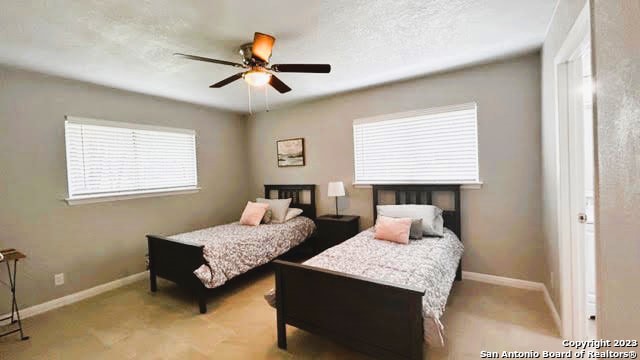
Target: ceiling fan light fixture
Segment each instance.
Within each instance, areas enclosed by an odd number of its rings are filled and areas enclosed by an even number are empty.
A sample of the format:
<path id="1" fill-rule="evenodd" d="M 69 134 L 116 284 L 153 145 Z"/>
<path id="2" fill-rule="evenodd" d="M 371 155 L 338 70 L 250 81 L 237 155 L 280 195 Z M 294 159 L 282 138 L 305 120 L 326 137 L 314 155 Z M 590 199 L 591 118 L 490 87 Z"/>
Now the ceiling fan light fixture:
<path id="1" fill-rule="evenodd" d="M 269 83 L 271 79 L 271 74 L 267 72 L 258 70 L 251 70 L 243 73 L 243 78 L 248 84 L 252 86 L 257 87 L 263 86 Z"/>
<path id="2" fill-rule="evenodd" d="M 173 54 L 188 59 L 242 68 L 241 72 L 239 72 L 209 86 L 211 88 L 221 88 L 242 78 L 249 86 L 258 87 L 269 85 L 282 94 L 286 93 L 293 90 L 275 75 L 275 73 L 331 73 L 331 64 L 270 64 L 273 46 L 275 42 L 275 37 L 267 34 L 255 32 L 253 42 L 244 44 L 240 46 L 239 52 L 242 57 L 242 63 L 233 62 L 194 55 L 179 53 Z"/>

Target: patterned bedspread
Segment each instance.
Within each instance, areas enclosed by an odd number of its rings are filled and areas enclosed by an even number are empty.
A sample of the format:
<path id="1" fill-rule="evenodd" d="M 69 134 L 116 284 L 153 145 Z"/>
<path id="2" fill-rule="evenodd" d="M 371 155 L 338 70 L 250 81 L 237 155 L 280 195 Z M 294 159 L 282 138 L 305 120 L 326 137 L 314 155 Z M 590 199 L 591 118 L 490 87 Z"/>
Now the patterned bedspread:
<path id="1" fill-rule="evenodd" d="M 375 239 L 373 227 L 350 239 L 321 253 L 303 264 L 345 273 L 427 290 L 423 299 L 423 312 L 425 341 L 431 345 L 440 346 L 444 344 L 444 329 L 440 320 L 444 312 L 459 261 L 463 252 L 462 244 L 454 233 L 447 228 L 443 238 L 427 237 L 420 240 L 412 240 L 406 245 Z"/>
<path id="2" fill-rule="evenodd" d="M 204 258 L 208 263 L 194 270 L 194 274 L 198 277 L 207 288 L 214 288 L 223 284 L 228 280 L 249 270 L 272 260 L 307 239 L 315 229 L 315 223 L 307 217 L 299 216 L 281 224 L 262 224 L 256 227 L 241 225 L 237 222 L 170 236 L 169 239 L 191 244 L 204 245 Z"/>

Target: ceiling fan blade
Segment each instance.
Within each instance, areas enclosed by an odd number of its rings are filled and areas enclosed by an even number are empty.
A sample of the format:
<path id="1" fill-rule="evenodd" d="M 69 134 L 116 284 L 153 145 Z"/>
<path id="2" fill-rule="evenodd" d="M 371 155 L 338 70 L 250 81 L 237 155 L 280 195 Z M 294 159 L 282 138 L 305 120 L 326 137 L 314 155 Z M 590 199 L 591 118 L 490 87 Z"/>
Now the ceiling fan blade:
<path id="1" fill-rule="evenodd" d="M 281 93 L 285 93 L 291 91 L 291 88 L 274 75 L 272 75 L 269 84 L 277 90 L 277 91 Z"/>
<path id="2" fill-rule="evenodd" d="M 252 53 L 253 57 L 257 58 L 265 62 L 268 62 L 271 56 L 273 46 L 275 41 L 275 37 L 263 33 L 255 32 L 254 37 L 252 48 Z"/>
<path id="3" fill-rule="evenodd" d="M 240 72 L 216 83 L 210 86 L 210 88 L 219 88 L 224 86 L 228 84 L 241 78 L 242 78 L 243 74 L 243 72 Z"/>
<path id="4" fill-rule="evenodd" d="M 271 69 L 277 72 L 287 72 L 310 73 L 329 73 L 331 70 L 331 64 L 275 64 L 271 66 Z"/>
<path id="5" fill-rule="evenodd" d="M 220 60 L 209 58 L 193 55 L 178 53 L 174 53 L 173 55 L 182 57 L 188 59 L 207 62 L 225 65 L 228 65 L 236 67 L 244 68 L 246 67 L 242 64 L 228 61 Z"/>

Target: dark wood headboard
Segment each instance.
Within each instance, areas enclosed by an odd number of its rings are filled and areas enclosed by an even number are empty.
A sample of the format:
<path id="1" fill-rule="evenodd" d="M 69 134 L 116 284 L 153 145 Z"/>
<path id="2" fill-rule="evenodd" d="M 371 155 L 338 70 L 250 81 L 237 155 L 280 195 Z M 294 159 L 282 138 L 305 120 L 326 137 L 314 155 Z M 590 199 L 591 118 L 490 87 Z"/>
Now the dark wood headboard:
<path id="1" fill-rule="evenodd" d="M 433 192 L 448 192 L 453 194 L 454 198 L 454 209 L 443 210 L 444 225 L 455 233 L 462 242 L 461 229 L 460 187 L 460 185 L 417 185 L 373 185 L 373 206 L 374 222 L 377 217 L 377 206 L 379 203 L 379 191 L 387 191 L 395 193 L 395 204 L 415 204 L 432 205 Z"/>
<path id="2" fill-rule="evenodd" d="M 277 191 L 277 198 L 282 199 L 291 198 L 292 200 L 290 206 L 291 207 L 299 208 L 303 210 L 303 216 L 307 217 L 313 220 L 316 218 L 316 210 L 315 191 L 316 185 L 312 184 L 292 185 L 266 185 L 265 183 L 264 188 L 265 193 L 264 198 L 270 198 L 271 191 Z M 310 191 L 310 203 L 302 203 L 303 191 Z"/>

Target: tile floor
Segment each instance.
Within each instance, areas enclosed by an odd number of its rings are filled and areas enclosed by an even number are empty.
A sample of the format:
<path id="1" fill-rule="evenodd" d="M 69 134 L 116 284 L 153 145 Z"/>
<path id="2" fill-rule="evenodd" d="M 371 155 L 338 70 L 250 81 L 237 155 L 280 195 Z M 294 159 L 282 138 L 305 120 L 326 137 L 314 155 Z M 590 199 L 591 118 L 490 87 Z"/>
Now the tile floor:
<path id="1" fill-rule="evenodd" d="M 212 296 L 209 302 L 209 312 L 205 315 L 198 315 L 196 301 L 171 283 L 160 281 L 158 293 L 150 294 L 146 281 L 141 281 L 53 311 L 26 319 L 24 325 L 31 340 L 20 342 L 13 336 L 0 339 L 0 359 L 254 359 L 360 359 L 365 357 L 328 340 L 294 328 L 288 328 L 289 351 L 281 351 L 276 347 L 275 311 L 264 302 L 262 295 L 273 286 L 273 275 L 269 269 L 261 269 L 248 274 L 222 288 L 219 294 Z M 558 333 L 540 292 L 517 289 L 464 280 L 455 283 L 443 321 L 447 328 L 448 342 L 445 348 L 427 348 L 424 355 L 428 359 L 478 359 L 480 351 L 527 350 L 562 350 Z"/>

